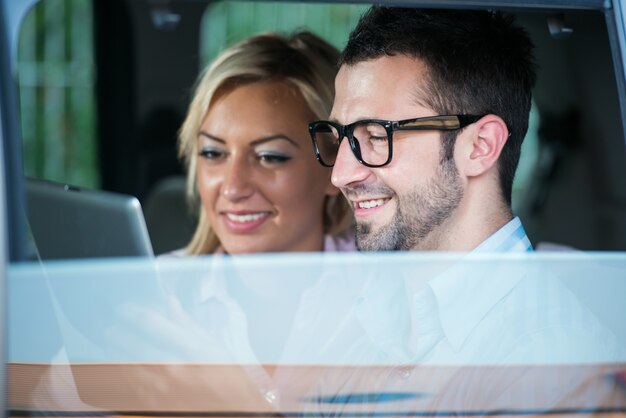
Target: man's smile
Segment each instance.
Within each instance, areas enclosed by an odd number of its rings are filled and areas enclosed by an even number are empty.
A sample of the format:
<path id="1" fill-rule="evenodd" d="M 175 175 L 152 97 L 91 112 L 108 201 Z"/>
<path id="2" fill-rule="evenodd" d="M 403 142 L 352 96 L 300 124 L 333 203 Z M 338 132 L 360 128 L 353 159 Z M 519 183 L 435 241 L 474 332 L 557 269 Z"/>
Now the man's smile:
<path id="1" fill-rule="evenodd" d="M 377 198 L 379 199 L 364 200 L 356 202 L 353 202 L 356 209 L 357 206 L 360 209 L 369 209 L 381 206 L 386 203 L 386 201 L 390 199 L 388 198 Z"/>
<path id="2" fill-rule="evenodd" d="M 383 209 L 391 199 L 391 197 L 378 197 L 374 198 L 362 199 L 355 200 L 351 199 L 351 201 L 354 212 L 356 218 L 359 218 L 373 215 Z"/>

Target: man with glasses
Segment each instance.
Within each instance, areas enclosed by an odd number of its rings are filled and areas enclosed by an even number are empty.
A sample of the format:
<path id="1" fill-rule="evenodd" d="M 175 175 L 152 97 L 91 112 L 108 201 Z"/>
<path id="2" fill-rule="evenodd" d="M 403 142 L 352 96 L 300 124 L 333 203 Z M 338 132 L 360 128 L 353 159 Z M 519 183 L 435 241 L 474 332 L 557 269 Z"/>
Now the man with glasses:
<path id="1" fill-rule="evenodd" d="M 309 127 L 319 163 L 333 168 L 332 181 L 352 203 L 356 219 L 359 250 L 441 250 L 468 251 L 480 247 L 485 250 L 533 250 L 520 222 L 511 212 L 511 187 L 527 126 L 535 75 L 531 41 L 523 30 L 514 26 L 508 16 L 484 11 L 443 11 L 373 7 L 362 18 L 350 37 L 341 59 L 341 68 L 336 80 L 336 97 L 329 121 L 312 122 Z"/>
<path id="2" fill-rule="evenodd" d="M 478 252 L 527 252 L 533 249 L 521 223 L 511 210 L 512 184 L 528 122 L 532 90 L 536 77 L 532 43 L 524 30 L 514 26 L 512 18 L 497 12 L 374 7 L 364 14 L 350 36 L 342 56 L 336 82 L 336 96 L 329 120 L 311 122 L 309 128 L 318 161 L 324 166 L 333 167 L 332 181 L 352 203 L 356 220 L 357 245 L 361 251 L 423 250 L 472 252 L 469 256 L 429 270 L 427 263 L 408 265 L 404 271 L 391 264 L 381 264 L 381 272 L 358 272 L 365 285 L 350 310 L 365 335 L 348 348 L 337 344 L 336 353 L 349 353 L 349 361 L 367 364 L 547 364 L 608 360 L 623 352 L 612 336 L 550 272 L 525 257 L 480 258 L 471 256 Z M 524 381 L 520 375 L 502 374 L 499 378 L 471 372 L 446 388 L 437 387 L 433 402 L 457 410 L 506 410 L 512 406 L 506 399 L 517 399 L 524 407 L 537 406 L 533 393 L 545 390 L 550 394 L 541 400 L 541 408 L 558 407 L 567 394 L 578 393 L 579 382 L 554 374 Z M 490 387 L 493 393 L 479 401 L 467 389 Z M 383 392 L 395 388 L 393 378 L 380 383 Z M 316 346 L 332 347 L 331 341 Z"/>

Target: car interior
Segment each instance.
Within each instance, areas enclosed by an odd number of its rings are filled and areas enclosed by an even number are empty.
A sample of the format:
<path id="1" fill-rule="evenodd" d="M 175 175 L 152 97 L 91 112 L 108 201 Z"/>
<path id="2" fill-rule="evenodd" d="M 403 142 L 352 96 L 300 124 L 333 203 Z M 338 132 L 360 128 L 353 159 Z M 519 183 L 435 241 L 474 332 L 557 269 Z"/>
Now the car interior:
<path id="1" fill-rule="evenodd" d="M 250 254 L 240 257 L 157 257 L 186 246 L 196 227 L 199 203 L 187 201 L 185 168 L 177 154 L 177 139 L 199 74 L 226 47 L 258 32 L 310 30 L 342 49 L 350 31 L 372 1 L 156 0 L 0 0 L 0 20 L 12 22 L 8 31 L 0 30 L 0 42 L 11 46 L 9 54 L 0 50 L 0 134 L 3 144 L 0 214 L 6 213 L 7 259 L 0 284 L 5 285 L 6 323 L 0 330 L 7 374 L 7 416 L 228 416 L 232 417 L 281 416 L 626 416 L 626 306 L 622 300 L 626 289 L 626 91 L 625 31 L 620 0 L 467 1 L 384 0 L 377 3 L 405 7 L 488 9 L 511 13 L 533 40 L 538 73 L 527 134 L 513 188 L 513 212 L 520 217 L 534 247 L 544 253 L 466 255 L 415 252 Z M 589 320 L 566 350 L 554 349 L 567 340 L 560 334 L 518 361 L 491 362 L 496 347 L 471 346 L 481 361 L 466 361 L 453 346 L 450 357 L 431 364 L 399 357 L 359 358 L 358 343 L 394 349 L 393 333 L 397 330 L 403 350 L 414 333 L 411 309 L 423 307 L 421 321 L 441 312 L 438 300 L 416 298 L 430 295 L 428 281 L 450 271 L 467 280 L 447 285 L 451 294 L 464 300 L 483 297 L 472 286 L 485 280 L 489 287 L 503 290 L 502 301 L 521 288 L 515 309 L 474 313 L 453 298 L 447 324 L 472 333 L 467 316 L 489 316 L 496 335 L 508 338 L 508 329 L 497 328 L 505 314 L 518 315 L 522 339 L 511 338 L 512 351 L 535 337 L 524 333 L 524 326 L 580 319 Z M 584 360 L 572 360 L 576 344 L 589 349 Z M 518 273 L 533 284 L 517 287 Z M 280 357 L 283 344 L 292 349 L 291 356 Z M 364 324 L 379 328 L 374 338 Z M 539 314 L 537 318 L 524 316 L 526 309 Z M 555 301 L 571 309 L 553 309 Z"/>
<path id="2" fill-rule="evenodd" d="M 305 27 L 331 37 L 340 49 L 354 21 L 368 5 L 265 2 L 230 2 L 126 0 L 96 1 L 43 0 L 35 5 L 26 17 L 20 33 L 17 70 L 21 110 L 23 168 L 25 176 L 135 196 L 140 200 L 156 255 L 185 246 L 195 227 L 195 214 L 186 200 L 184 189 L 184 168 L 177 157 L 176 140 L 196 77 L 219 49 L 252 33 L 269 30 L 288 31 Z M 521 4 L 517 7 L 504 6 L 530 34 L 536 46 L 536 58 L 539 70 L 530 125 L 514 187 L 514 210 L 522 219 L 535 246 L 545 249 L 572 249 L 602 251 L 626 250 L 626 159 L 621 64 L 617 49 L 611 9 L 574 5 L 540 9 Z M 58 103 L 61 109 L 54 112 L 43 111 L 43 106 Z M 78 35 L 71 28 L 73 24 L 88 32 Z M 55 34 L 64 45 L 53 45 L 54 38 Z M 47 69 L 55 69 L 54 76 L 45 74 Z M 418 6 L 419 0 L 403 6 Z"/>

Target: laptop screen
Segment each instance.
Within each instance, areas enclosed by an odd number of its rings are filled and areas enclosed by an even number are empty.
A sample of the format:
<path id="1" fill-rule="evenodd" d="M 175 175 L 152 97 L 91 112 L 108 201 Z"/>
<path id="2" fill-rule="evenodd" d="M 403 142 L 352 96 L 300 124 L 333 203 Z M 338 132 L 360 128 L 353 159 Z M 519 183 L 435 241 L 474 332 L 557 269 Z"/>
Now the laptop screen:
<path id="1" fill-rule="evenodd" d="M 27 205 L 27 216 L 33 239 L 37 258 L 52 259 L 140 256 L 153 256 L 153 251 L 139 201 L 133 196 L 103 191 L 78 188 L 64 184 L 28 179 L 26 183 Z"/>

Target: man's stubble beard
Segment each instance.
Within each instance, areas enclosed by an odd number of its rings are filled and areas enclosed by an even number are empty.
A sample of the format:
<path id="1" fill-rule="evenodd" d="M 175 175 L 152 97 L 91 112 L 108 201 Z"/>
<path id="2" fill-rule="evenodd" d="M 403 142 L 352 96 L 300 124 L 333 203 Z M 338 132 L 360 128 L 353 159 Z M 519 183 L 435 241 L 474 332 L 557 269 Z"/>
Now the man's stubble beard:
<path id="1" fill-rule="evenodd" d="M 460 177 L 452 159 L 443 162 L 435 174 L 425 185 L 417 187 L 410 194 L 400 197 L 386 186 L 376 186 L 376 192 L 393 195 L 396 199 L 398 209 L 390 222 L 376 229 L 367 221 L 357 222 L 356 229 L 356 238 L 357 248 L 361 251 L 385 251 L 408 250 L 414 249 L 427 238 L 431 237 L 444 222 L 450 218 L 458 207 L 463 197 L 463 190 Z"/>

